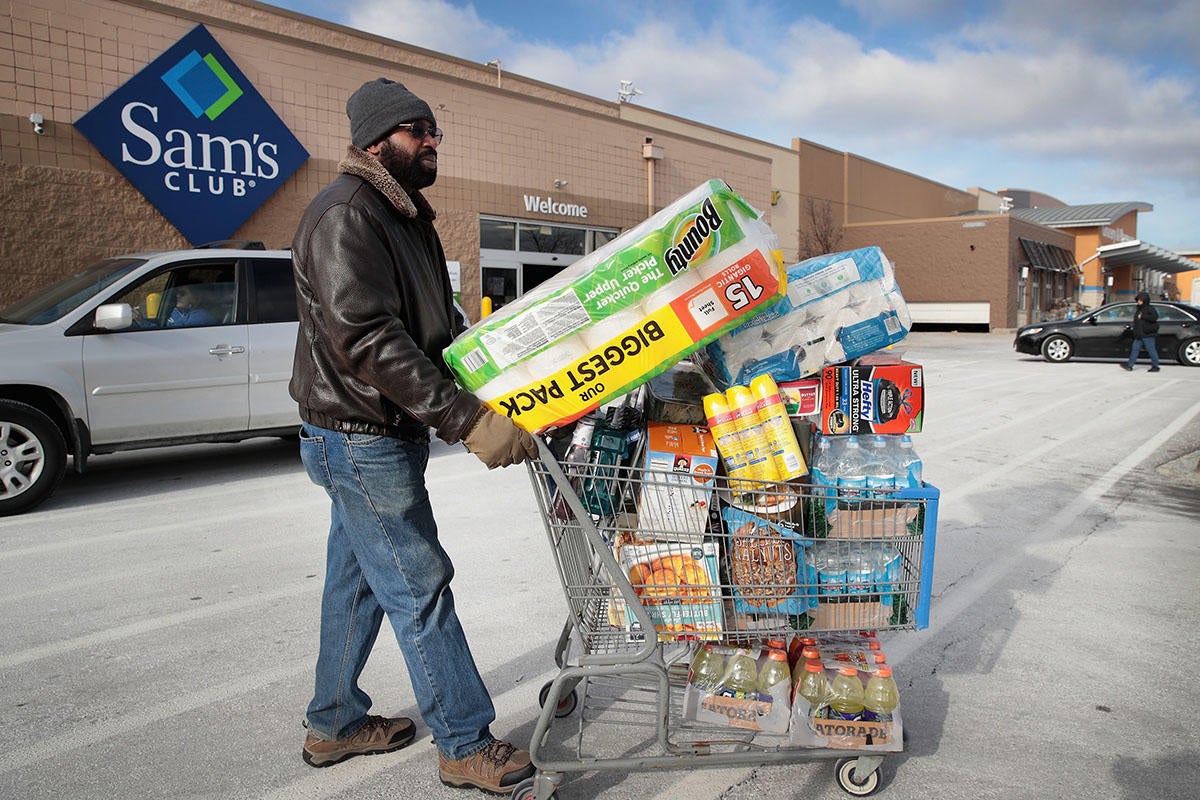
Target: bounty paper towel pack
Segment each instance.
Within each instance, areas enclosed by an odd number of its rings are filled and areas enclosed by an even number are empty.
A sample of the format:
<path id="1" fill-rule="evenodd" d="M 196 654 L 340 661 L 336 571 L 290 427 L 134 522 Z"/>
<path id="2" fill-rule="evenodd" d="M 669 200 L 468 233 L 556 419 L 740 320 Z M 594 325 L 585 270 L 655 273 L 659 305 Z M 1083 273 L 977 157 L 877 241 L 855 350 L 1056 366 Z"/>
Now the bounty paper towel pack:
<path id="1" fill-rule="evenodd" d="M 819 373 L 824 366 L 850 360 L 883 348 L 904 338 L 911 327 L 911 317 L 895 280 L 892 266 L 879 247 L 823 255 L 787 267 L 787 298 L 708 345 L 700 358 L 718 385 L 746 384 L 758 375 L 771 374 L 777 382 L 796 380 Z"/>
<path id="2" fill-rule="evenodd" d="M 784 296 L 785 272 L 776 237 L 755 211 L 721 180 L 710 180 L 465 331 L 443 353 L 458 382 L 491 408 L 532 433 L 561 426 L 640 385 Z"/>

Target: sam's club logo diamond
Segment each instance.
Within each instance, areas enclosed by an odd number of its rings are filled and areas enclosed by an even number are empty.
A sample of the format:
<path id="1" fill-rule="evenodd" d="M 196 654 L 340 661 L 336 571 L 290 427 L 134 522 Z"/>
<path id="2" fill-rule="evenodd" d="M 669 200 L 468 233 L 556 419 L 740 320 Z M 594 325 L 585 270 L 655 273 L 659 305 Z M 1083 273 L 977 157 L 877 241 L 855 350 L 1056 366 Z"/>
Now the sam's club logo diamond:
<path id="1" fill-rule="evenodd" d="M 214 121 L 244 93 L 211 53 L 201 57 L 194 49 L 163 76 L 163 81 L 197 118 L 203 115 Z"/>
<path id="2" fill-rule="evenodd" d="M 76 127 L 193 244 L 228 238 L 308 159 L 308 153 L 203 25 L 199 25 L 76 122 Z"/>

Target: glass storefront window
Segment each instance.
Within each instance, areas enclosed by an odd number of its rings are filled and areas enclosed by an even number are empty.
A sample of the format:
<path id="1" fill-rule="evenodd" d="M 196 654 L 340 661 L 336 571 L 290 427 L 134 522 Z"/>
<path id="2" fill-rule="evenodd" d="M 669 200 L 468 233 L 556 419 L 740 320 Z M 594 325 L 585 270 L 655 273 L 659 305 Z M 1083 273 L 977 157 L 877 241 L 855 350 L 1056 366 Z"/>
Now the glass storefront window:
<path id="1" fill-rule="evenodd" d="M 617 231 L 594 230 L 590 232 L 593 239 L 589 252 L 599 248 L 615 239 L 618 235 Z"/>
<path id="2" fill-rule="evenodd" d="M 488 219 L 480 219 L 480 236 L 482 249 L 514 250 L 516 243 L 516 223 L 512 221 Z"/>
<path id="3" fill-rule="evenodd" d="M 542 225 L 522 223 L 519 226 L 519 250 L 525 252 L 555 253 L 573 255 L 584 255 L 585 229 L 553 225 Z"/>

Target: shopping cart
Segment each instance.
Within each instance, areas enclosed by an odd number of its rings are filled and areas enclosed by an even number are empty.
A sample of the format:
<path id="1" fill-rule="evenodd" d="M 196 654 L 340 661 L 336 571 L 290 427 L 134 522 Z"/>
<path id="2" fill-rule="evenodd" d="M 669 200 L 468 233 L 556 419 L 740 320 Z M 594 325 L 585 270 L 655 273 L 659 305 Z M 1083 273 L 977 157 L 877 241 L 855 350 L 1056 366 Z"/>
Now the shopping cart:
<path id="1" fill-rule="evenodd" d="M 716 475 L 698 486 L 694 475 L 637 465 L 638 456 L 619 463 L 561 459 L 539 438 L 540 458 L 529 463 L 529 473 L 567 602 L 568 616 L 554 654 L 560 673 L 541 689 L 541 711 L 529 746 L 537 773 L 514 790 L 512 798 L 550 800 L 568 773 L 730 766 L 835 759 L 835 780 L 844 791 L 861 797 L 878 790 L 883 754 L 870 750 L 807 746 L 785 733 L 768 733 L 697 720 L 687 686 L 691 656 L 700 641 L 739 646 L 802 635 L 856 637 L 867 631 L 918 630 L 928 626 L 938 495 L 933 486 L 850 497 L 819 487 L 737 482 Z"/>

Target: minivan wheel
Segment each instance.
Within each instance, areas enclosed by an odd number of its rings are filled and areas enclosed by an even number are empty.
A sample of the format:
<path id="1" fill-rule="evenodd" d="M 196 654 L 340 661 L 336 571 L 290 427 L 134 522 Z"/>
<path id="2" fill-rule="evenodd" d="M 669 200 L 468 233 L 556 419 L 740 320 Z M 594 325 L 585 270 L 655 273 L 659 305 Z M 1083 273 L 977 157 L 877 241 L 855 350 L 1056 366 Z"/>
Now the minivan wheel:
<path id="1" fill-rule="evenodd" d="M 0 400 L 0 516 L 7 516 L 27 511 L 42 502 L 57 488 L 65 473 L 67 449 L 62 433 L 49 417 L 34 407 L 17 401 Z"/>

